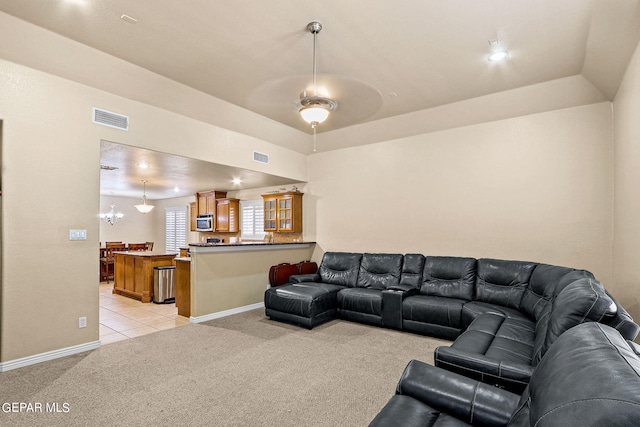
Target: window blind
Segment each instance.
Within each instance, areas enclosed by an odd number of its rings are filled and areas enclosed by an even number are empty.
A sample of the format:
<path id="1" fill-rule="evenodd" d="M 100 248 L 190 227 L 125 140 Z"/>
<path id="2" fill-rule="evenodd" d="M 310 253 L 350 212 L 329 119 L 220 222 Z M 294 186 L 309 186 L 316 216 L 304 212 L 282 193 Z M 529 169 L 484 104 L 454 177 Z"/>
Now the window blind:
<path id="1" fill-rule="evenodd" d="M 241 237 L 248 240 L 255 239 L 262 240 L 264 237 L 264 208 L 262 200 L 244 200 L 240 202 L 241 209 L 241 222 L 242 226 L 241 231 Z"/>
<path id="2" fill-rule="evenodd" d="M 181 247 L 186 247 L 187 225 L 187 206 L 180 206 L 178 207 L 171 207 L 165 208 L 165 250 L 170 253 L 174 252 L 177 253 Z"/>

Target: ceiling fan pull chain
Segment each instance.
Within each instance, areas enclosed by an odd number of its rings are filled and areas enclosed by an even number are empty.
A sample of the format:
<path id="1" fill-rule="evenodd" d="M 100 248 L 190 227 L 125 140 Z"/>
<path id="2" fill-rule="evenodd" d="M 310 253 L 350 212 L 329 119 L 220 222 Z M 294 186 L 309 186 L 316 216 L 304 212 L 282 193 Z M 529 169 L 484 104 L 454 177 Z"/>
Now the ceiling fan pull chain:
<path id="1" fill-rule="evenodd" d="M 315 122 L 312 123 L 313 133 L 313 151 L 315 154 L 316 150 L 316 127 L 317 123 Z"/>

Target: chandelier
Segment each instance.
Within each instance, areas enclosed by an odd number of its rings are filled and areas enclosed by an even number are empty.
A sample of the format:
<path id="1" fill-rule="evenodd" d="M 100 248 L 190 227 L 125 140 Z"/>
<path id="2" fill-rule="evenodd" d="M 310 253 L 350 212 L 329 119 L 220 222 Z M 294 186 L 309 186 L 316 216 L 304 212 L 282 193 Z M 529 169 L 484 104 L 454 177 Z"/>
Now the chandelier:
<path id="1" fill-rule="evenodd" d="M 103 213 L 99 215 L 101 219 L 111 225 L 113 225 L 119 222 L 123 219 L 124 215 L 124 214 L 120 212 L 116 213 L 115 209 L 115 205 L 110 205 L 110 211 Z"/>

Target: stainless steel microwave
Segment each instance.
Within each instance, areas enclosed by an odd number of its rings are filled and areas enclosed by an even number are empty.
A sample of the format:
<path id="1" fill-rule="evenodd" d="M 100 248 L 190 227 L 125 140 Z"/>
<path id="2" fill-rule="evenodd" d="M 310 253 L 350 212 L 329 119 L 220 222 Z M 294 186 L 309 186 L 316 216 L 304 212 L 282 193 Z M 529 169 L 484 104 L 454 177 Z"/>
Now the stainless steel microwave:
<path id="1" fill-rule="evenodd" d="M 199 215 L 196 219 L 196 231 L 200 232 L 213 231 L 213 216 L 211 215 Z"/>

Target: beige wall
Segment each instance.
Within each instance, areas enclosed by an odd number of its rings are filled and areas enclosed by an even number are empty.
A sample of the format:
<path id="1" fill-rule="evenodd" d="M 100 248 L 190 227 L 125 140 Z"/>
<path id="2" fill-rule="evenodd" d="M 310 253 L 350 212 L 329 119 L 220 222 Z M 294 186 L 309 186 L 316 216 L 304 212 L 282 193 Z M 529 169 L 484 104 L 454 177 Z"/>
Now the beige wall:
<path id="1" fill-rule="evenodd" d="M 125 243 L 143 243 L 147 241 L 153 241 L 156 237 L 156 217 L 159 216 L 157 208 L 146 214 L 141 213 L 135 209 L 134 205 L 141 203 L 141 198 L 132 198 L 108 196 L 101 196 L 99 213 L 104 213 L 110 211 L 110 205 L 115 205 L 115 210 L 124 214 L 124 218 L 117 224 L 111 225 L 103 221 L 99 221 L 99 239 L 103 246 L 106 241 L 121 241 Z M 152 200 L 148 200 L 149 204 L 157 204 Z M 160 215 L 163 220 L 165 215 Z M 164 221 L 162 225 L 164 232 Z"/>
<path id="2" fill-rule="evenodd" d="M 615 122 L 615 187 L 614 257 L 614 282 L 611 287 L 614 294 L 636 320 L 640 320 L 640 195 L 639 187 L 640 183 L 640 47 L 638 47 L 631 61 L 622 84 L 613 103 Z"/>
<path id="3" fill-rule="evenodd" d="M 98 214 L 100 210 L 99 189 L 100 140 L 107 140 L 254 170 L 259 166 L 260 171 L 300 181 L 307 181 L 307 159 L 304 155 L 234 132 L 104 92 L 0 59 L 0 118 L 3 122 L 2 159 L 2 298 L 0 310 L 0 361 L 4 362 L 98 340 L 98 258 L 96 254 L 100 239 Z M 91 110 L 94 106 L 128 115 L 131 125 L 129 133 L 91 123 Z M 251 160 L 253 149 L 269 152 L 272 163 L 260 166 Z M 87 241 L 68 241 L 69 229 L 87 229 Z M 87 316 L 88 328 L 78 329 L 79 316 Z"/>
<path id="4" fill-rule="evenodd" d="M 315 210 L 317 228 L 307 237 L 317 240 L 323 250 L 380 251 L 530 260 L 589 269 L 606 284 L 611 281 L 611 259 L 613 204 L 613 151 L 609 102 L 493 122 L 364 146 L 311 155 L 306 212 Z"/>

